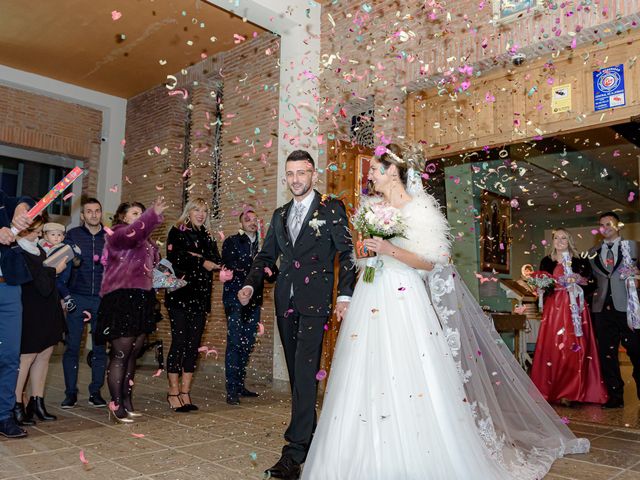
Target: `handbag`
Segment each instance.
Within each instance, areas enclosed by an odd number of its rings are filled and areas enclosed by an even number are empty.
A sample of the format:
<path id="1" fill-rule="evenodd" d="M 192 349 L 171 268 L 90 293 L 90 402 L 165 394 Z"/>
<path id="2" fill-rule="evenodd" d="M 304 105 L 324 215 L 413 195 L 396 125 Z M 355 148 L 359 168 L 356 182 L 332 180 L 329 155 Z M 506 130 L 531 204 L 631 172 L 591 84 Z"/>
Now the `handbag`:
<path id="1" fill-rule="evenodd" d="M 172 292 L 187 285 L 188 281 L 176 277 L 175 272 L 170 261 L 163 258 L 153 270 L 153 288 L 158 289 L 165 288 L 168 292 Z"/>

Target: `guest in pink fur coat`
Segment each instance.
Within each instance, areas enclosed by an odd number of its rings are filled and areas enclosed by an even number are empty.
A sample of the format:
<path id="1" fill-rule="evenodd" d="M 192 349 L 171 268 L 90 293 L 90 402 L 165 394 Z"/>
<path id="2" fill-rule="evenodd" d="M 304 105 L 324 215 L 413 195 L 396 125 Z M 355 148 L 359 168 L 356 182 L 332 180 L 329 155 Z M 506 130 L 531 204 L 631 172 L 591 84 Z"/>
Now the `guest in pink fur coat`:
<path id="1" fill-rule="evenodd" d="M 155 330 L 154 307 L 156 300 L 153 288 L 153 269 L 159 259 L 158 249 L 150 237 L 154 229 L 163 222 L 162 212 L 168 207 L 161 196 L 155 202 L 152 208 L 146 210 L 142 204 L 137 202 L 120 204 L 115 214 L 112 230 L 108 232 L 102 257 L 105 268 L 100 292 L 101 300 L 98 315 L 96 337 L 111 344 L 107 380 L 111 396 L 110 411 L 118 423 L 130 423 L 141 414 L 134 411 L 132 400 L 132 391 L 137 354 L 143 346 L 146 335 Z"/>

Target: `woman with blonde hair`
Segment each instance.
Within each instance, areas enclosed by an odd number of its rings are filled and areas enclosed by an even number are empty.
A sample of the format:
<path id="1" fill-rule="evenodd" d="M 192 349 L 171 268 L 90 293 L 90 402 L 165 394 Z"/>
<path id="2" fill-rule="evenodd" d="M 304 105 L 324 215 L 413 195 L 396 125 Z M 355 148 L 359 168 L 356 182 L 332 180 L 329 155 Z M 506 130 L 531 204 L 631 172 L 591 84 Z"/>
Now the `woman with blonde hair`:
<path id="1" fill-rule="evenodd" d="M 211 309 L 211 296 L 213 277 L 213 271 L 220 268 L 221 258 L 217 245 L 210 232 L 210 208 L 203 198 L 195 198 L 188 202 L 176 224 L 169 230 L 167 242 L 167 258 L 172 264 L 177 277 L 187 281 L 187 285 L 166 295 L 165 302 L 170 317 L 172 340 L 167 360 L 167 372 L 169 387 L 166 400 L 174 411 L 185 412 L 199 409 L 191 401 L 190 393 L 192 380 L 196 365 L 198 352 L 208 313 Z"/>
<path id="2" fill-rule="evenodd" d="M 576 248 L 572 235 L 566 229 L 560 228 L 553 231 L 550 254 L 542 259 L 540 269 L 555 279 L 554 289 L 545 294 L 543 313 L 540 330 L 538 335 L 531 373 L 532 380 L 548 402 L 569 406 L 575 402 L 604 404 L 607 400 L 606 388 L 603 382 L 595 338 L 593 331 L 587 300 L 594 286 L 591 268 L 588 259 L 581 258 Z"/>

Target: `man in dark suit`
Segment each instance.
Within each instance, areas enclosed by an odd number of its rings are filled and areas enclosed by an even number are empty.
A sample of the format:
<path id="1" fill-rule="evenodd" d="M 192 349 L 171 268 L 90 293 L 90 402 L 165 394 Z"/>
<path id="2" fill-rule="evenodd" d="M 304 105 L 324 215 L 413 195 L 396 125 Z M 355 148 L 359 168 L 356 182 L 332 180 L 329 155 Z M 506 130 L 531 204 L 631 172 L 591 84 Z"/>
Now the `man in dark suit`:
<path id="1" fill-rule="evenodd" d="M 307 151 L 297 150 L 290 154 L 286 162 L 286 181 L 294 199 L 275 210 L 261 251 L 254 261 L 244 286 L 237 295 L 241 303 L 246 304 L 262 283 L 266 269 L 280 259 L 279 274 L 274 293 L 278 328 L 284 349 L 292 394 L 292 407 L 291 420 L 285 435 L 288 444 L 284 446 L 280 460 L 264 473 L 276 478 L 295 479 L 299 477 L 301 465 L 305 460 L 316 424 L 317 373 L 320 365 L 324 328 L 332 313 L 334 277 L 334 262 L 337 254 L 339 259 L 338 288 L 335 310 L 338 321 L 345 315 L 355 282 L 355 267 L 351 259 L 352 244 L 345 207 L 341 201 L 322 195 L 312 188 L 317 179 L 314 161 Z"/>
<path id="2" fill-rule="evenodd" d="M 591 249 L 589 257 L 597 284 L 597 289 L 593 296 L 592 304 L 594 327 L 598 343 L 601 366 L 609 398 L 602 408 L 619 408 L 624 406 L 624 384 L 620 371 L 618 353 L 620 342 L 626 350 L 633 366 L 633 377 L 636 383 L 637 394 L 640 399 L 640 332 L 630 329 L 627 323 L 627 305 L 628 297 L 625 279 L 620 276 L 623 257 L 621 246 L 622 238 L 619 233 L 621 222 L 616 212 L 607 212 L 600 215 L 599 226 L 604 239 L 602 244 Z M 630 255 L 637 266 L 637 246 L 635 242 L 629 242 Z"/>
<path id="3" fill-rule="evenodd" d="M 224 268 L 233 272 L 233 277 L 224 283 L 222 299 L 227 319 L 227 343 L 225 357 L 225 367 L 227 398 L 227 403 L 231 405 L 238 405 L 241 397 L 258 397 L 257 393 L 248 390 L 245 386 L 246 369 L 255 340 L 259 321 L 262 302 L 262 285 L 258 285 L 249 304 L 244 306 L 240 303 L 237 295 L 243 285 L 251 267 L 253 260 L 259 251 L 258 218 L 255 212 L 250 209 L 245 209 L 239 216 L 241 228 L 237 234 L 227 237 L 222 245 L 222 261 Z"/>

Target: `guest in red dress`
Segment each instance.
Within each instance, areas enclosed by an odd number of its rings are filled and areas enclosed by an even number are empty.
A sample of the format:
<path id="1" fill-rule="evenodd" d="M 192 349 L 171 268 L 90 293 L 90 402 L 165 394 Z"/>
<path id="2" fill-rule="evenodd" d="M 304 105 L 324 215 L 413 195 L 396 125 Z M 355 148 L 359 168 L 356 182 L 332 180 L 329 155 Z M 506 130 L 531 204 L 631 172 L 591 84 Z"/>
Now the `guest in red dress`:
<path id="1" fill-rule="evenodd" d="M 545 293 L 543 314 L 532 366 L 531 377 L 536 386 L 548 402 L 571 406 L 573 402 L 605 404 L 607 400 L 607 392 L 602 378 L 596 342 L 592 326 L 587 299 L 594 286 L 590 264 L 587 259 L 580 258 L 571 235 L 567 230 L 558 229 L 553 232 L 553 242 L 551 254 L 541 261 L 540 270 L 548 273 L 557 281 L 552 291 Z M 572 301 L 570 292 L 574 294 L 575 323 L 572 314 Z M 580 300 L 580 289 L 584 292 L 584 300 Z M 569 267 L 574 275 L 567 275 Z"/>

